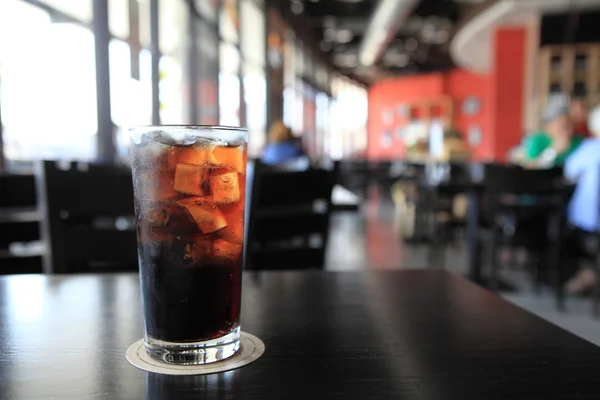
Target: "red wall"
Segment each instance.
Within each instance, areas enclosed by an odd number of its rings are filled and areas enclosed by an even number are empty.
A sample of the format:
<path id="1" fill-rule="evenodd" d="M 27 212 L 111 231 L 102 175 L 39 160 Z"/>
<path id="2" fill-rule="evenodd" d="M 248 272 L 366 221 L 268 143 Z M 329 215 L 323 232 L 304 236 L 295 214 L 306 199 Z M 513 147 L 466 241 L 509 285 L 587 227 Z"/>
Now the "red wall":
<path id="1" fill-rule="evenodd" d="M 493 151 L 499 161 L 504 161 L 509 150 L 521 141 L 523 130 L 524 90 L 526 31 L 521 27 L 498 29 L 495 34 L 494 59 L 494 68 L 492 72 L 494 77 L 493 100 L 495 105 L 493 119 L 493 129 L 495 133 L 495 142 Z"/>
<path id="2" fill-rule="evenodd" d="M 521 142 L 523 121 L 526 30 L 521 27 L 497 29 L 495 35 L 493 67 L 490 74 L 480 75 L 457 69 L 450 72 L 397 78 L 380 81 L 371 87 L 369 91 L 368 158 L 372 160 L 386 160 L 403 157 L 407 151 L 401 141 L 394 137 L 392 148 L 384 148 L 381 144 L 385 129 L 383 117 L 385 110 L 395 110 L 397 105 L 413 101 L 424 100 L 446 95 L 452 97 L 454 104 L 454 123 L 456 128 L 466 136 L 471 126 L 478 125 L 482 131 L 480 143 L 473 147 L 473 156 L 475 160 L 504 161 L 509 149 Z M 463 101 L 472 95 L 480 99 L 480 111 L 473 116 L 465 115 L 462 110 Z"/>
<path id="3" fill-rule="evenodd" d="M 383 114 L 387 110 L 392 109 L 395 115 L 396 106 L 408 102 L 428 99 L 442 95 L 444 91 L 444 78 L 442 74 L 431 74 L 404 78 L 400 78 L 380 81 L 371 87 L 369 91 L 368 146 L 367 154 L 369 159 L 380 160 L 402 157 L 405 153 L 405 146 L 396 139 L 394 139 L 392 148 L 385 148 L 380 145 L 385 129 Z"/>
<path id="4" fill-rule="evenodd" d="M 457 69 L 446 74 L 446 93 L 454 100 L 454 126 L 458 130 L 468 139 L 467 135 L 471 126 L 478 126 L 481 131 L 481 141 L 478 145 L 473 147 L 473 158 L 479 160 L 491 160 L 494 156 L 491 146 L 493 135 L 493 127 L 491 123 L 491 117 L 493 109 L 493 102 L 491 90 L 492 84 L 492 78 L 488 75 L 480 75 L 471 73 Z M 479 112 L 473 115 L 466 115 L 462 110 L 462 105 L 465 100 L 472 96 L 478 97 L 480 104 L 480 108 Z"/>
<path id="5" fill-rule="evenodd" d="M 382 137 L 386 128 L 383 121 L 384 111 L 390 109 L 395 110 L 397 105 L 414 101 L 430 99 L 444 95 L 450 96 L 454 102 L 454 119 L 455 127 L 461 132 L 466 135 L 470 126 L 477 123 L 480 127 L 482 132 L 482 144 L 474 149 L 474 156 L 479 159 L 490 157 L 487 142 L 484 147 L 485 140 L 489 140 L 491 125 L 490 115 L 492 107 L 490 103 L 491 97 L 490 93 L 491 83 L 489 76 L 477 75 L 460 70 L 455 70 L 450 72 L 398 78 L 379 82 L 371 87 L 369 94 L 368 157 L 375 160 L 390 159 L 401 157 L 405 155 L 405 149 L 402 143 L 395 137 L 391 148 L 385 148 L 381 146 Z M 463 101 L 472 95 L 480 98 L 481 110 L 475 116 L 467 116 L 462 113 L 461 106 Z"/>

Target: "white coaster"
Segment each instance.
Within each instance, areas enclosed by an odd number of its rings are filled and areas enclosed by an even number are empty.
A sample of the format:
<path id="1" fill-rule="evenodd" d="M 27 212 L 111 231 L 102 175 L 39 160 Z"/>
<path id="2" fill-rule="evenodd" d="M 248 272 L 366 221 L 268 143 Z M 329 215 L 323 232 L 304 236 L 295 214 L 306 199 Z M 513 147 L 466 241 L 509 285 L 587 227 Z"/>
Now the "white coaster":
<path id="1" fill-rule="evenodd" d="M 261 357 L 265 350 L 265 346 L 263 342 L 255 336 L 241 331 L 240 342 L 240 350 L 231 357 L 225 360 L 213 363 L 201 365 L 182 365 L 168 364 L 152 358 L 145 350 L 143 339 L 136 342 L 129 347 L 126 353 L 127 360 L 134 366 L 140 369 L 151 372 L 170 375 L 199 375 L 223 372 L 239 368 L 249 364 Z"/>

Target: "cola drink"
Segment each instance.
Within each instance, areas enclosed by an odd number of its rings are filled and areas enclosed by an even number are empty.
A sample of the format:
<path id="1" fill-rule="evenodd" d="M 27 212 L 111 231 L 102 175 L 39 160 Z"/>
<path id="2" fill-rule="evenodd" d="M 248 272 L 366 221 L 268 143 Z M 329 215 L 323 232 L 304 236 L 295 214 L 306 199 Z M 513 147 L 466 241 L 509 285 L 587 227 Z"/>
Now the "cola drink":
<path id="1" fill-rule="evenodd" d="M 202 363 L 218 361 L 234 354 L 239 346 L 241 287 L 244 234 L 244 215 L 246 179 L 246 132 L 240 129 L 213 127 L 158 127 L 133 130 L 131 148 L 136 217 L 137 223 L 141 289 L 146 348 L 151 355 L 164 361 L 178 363 Z"/>

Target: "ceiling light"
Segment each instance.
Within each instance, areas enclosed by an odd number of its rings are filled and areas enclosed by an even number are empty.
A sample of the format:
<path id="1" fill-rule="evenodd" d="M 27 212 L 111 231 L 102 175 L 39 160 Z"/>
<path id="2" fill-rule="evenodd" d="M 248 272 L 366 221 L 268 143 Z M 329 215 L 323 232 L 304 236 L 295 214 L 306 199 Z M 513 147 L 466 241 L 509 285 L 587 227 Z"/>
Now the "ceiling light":
<path id="1" fill-rule="evenodd" d="M 360 47 L 360 61 L 366 66 L 372 66 L 383 52 L 389 40 L 393 39 L 400 25 L 405 21 L 419 1 L 417 0 L 380 0 L 377 5 L 373 14 L 370 19 Z"/>
<path id="2" fill-rule="evenodd" d="M 411 52 L 416 50 L 418 46 L 418 43 L 416 39 L 414 38 L 407 38 L 405 42 L 405 47 L 407 51 Z"/>
<path id="3" fill-rule="evenodd" d="M 351 42 L 354 36 L 353 32 L 351 30 L 347 29 L 341 29 L 336 32 L 335 36 L 335 40 L 340 43 L 347 43 Z"/>
<path id="4" fill-rule="evenodd" d="M 447 42 L 449 39 L 449 32 L 444 30 L 439 30 L 435 35 L 435 43 L 439 44 L 443 44 Z"/>
<path id="5" fill-rule="evenodd" d="M 410 61 L 409 56 L 403 53 L 399 53 L 391 51 L 388 51 L 383 58 L 383 62 L 385 66 L 392 67 L 403 67 L 407 65 Z"/>
<path id="6" fill-rule="evenodd" d="M 349 67 L 351 68 L 356 66 L 358 61 L 358 58 L 356 54 L 338 54 L 334 57 L 334 61 L 337 65 L 345 67 Z"/>
<path id="7" fill-rule="evenodd" d="M 331 28 L 326 28 L 323 33 L 323 38 L 328 41 L 332 41 L 336 40 L 336 33 L 335 29 Z"/>
<path id="8" fill-rule="evenodd" d="M 332 43 L 324 40 L 320 42 L 319 46 L 322 51 L 327 52 L 331 51 L 332 49 Z"/>
<path id="9" fill-rule="evenodd" d="M 403 54 L 400 54 L 397 59 L 396 61 L 396 65 L 399 67 L 404 67 L 408 65 L 410 61 L 410 59 L 407 55 Z"/>
<path id="10" fill-rule="evenodd" d="M 302 14 L 304 10 L 304 5 L 300 2 L 295 2 L 291 4 L 291 9 L 292 13 L 297 14 Z"/>
<path id="11" fill-rule="evenodd" d="M 433 23 L 426 23 L 421 30 L 421 36 L 427 43 L 431 43 L 435 39 L 436 33 L 436 29 Z"/>

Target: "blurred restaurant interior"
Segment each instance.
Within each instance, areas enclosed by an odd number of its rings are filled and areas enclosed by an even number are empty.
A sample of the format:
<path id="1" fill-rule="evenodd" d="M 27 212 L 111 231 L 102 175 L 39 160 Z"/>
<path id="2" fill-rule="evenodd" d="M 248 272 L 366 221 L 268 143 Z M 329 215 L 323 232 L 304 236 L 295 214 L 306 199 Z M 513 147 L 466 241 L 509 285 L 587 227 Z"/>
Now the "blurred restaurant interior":
<path id="1" fill-rule="evenodd" d="M 446 269 L 501 295 L 506 300 L 600 346 L 600 107 L 600 0 L 0 0 L 0 274 L 57 274 L 94 272 L 137 271 L 136 224 L 133 212 L 129 127 L 149 125 L 219 125 L 248 128 L 248 175 L 246 196 L 245 269 L 254 270 L 321 269 L 331 271 Z M 307 215 L 291 217 L 274 206 L 296 207 L 289 198 L 313 202 Z"/>

